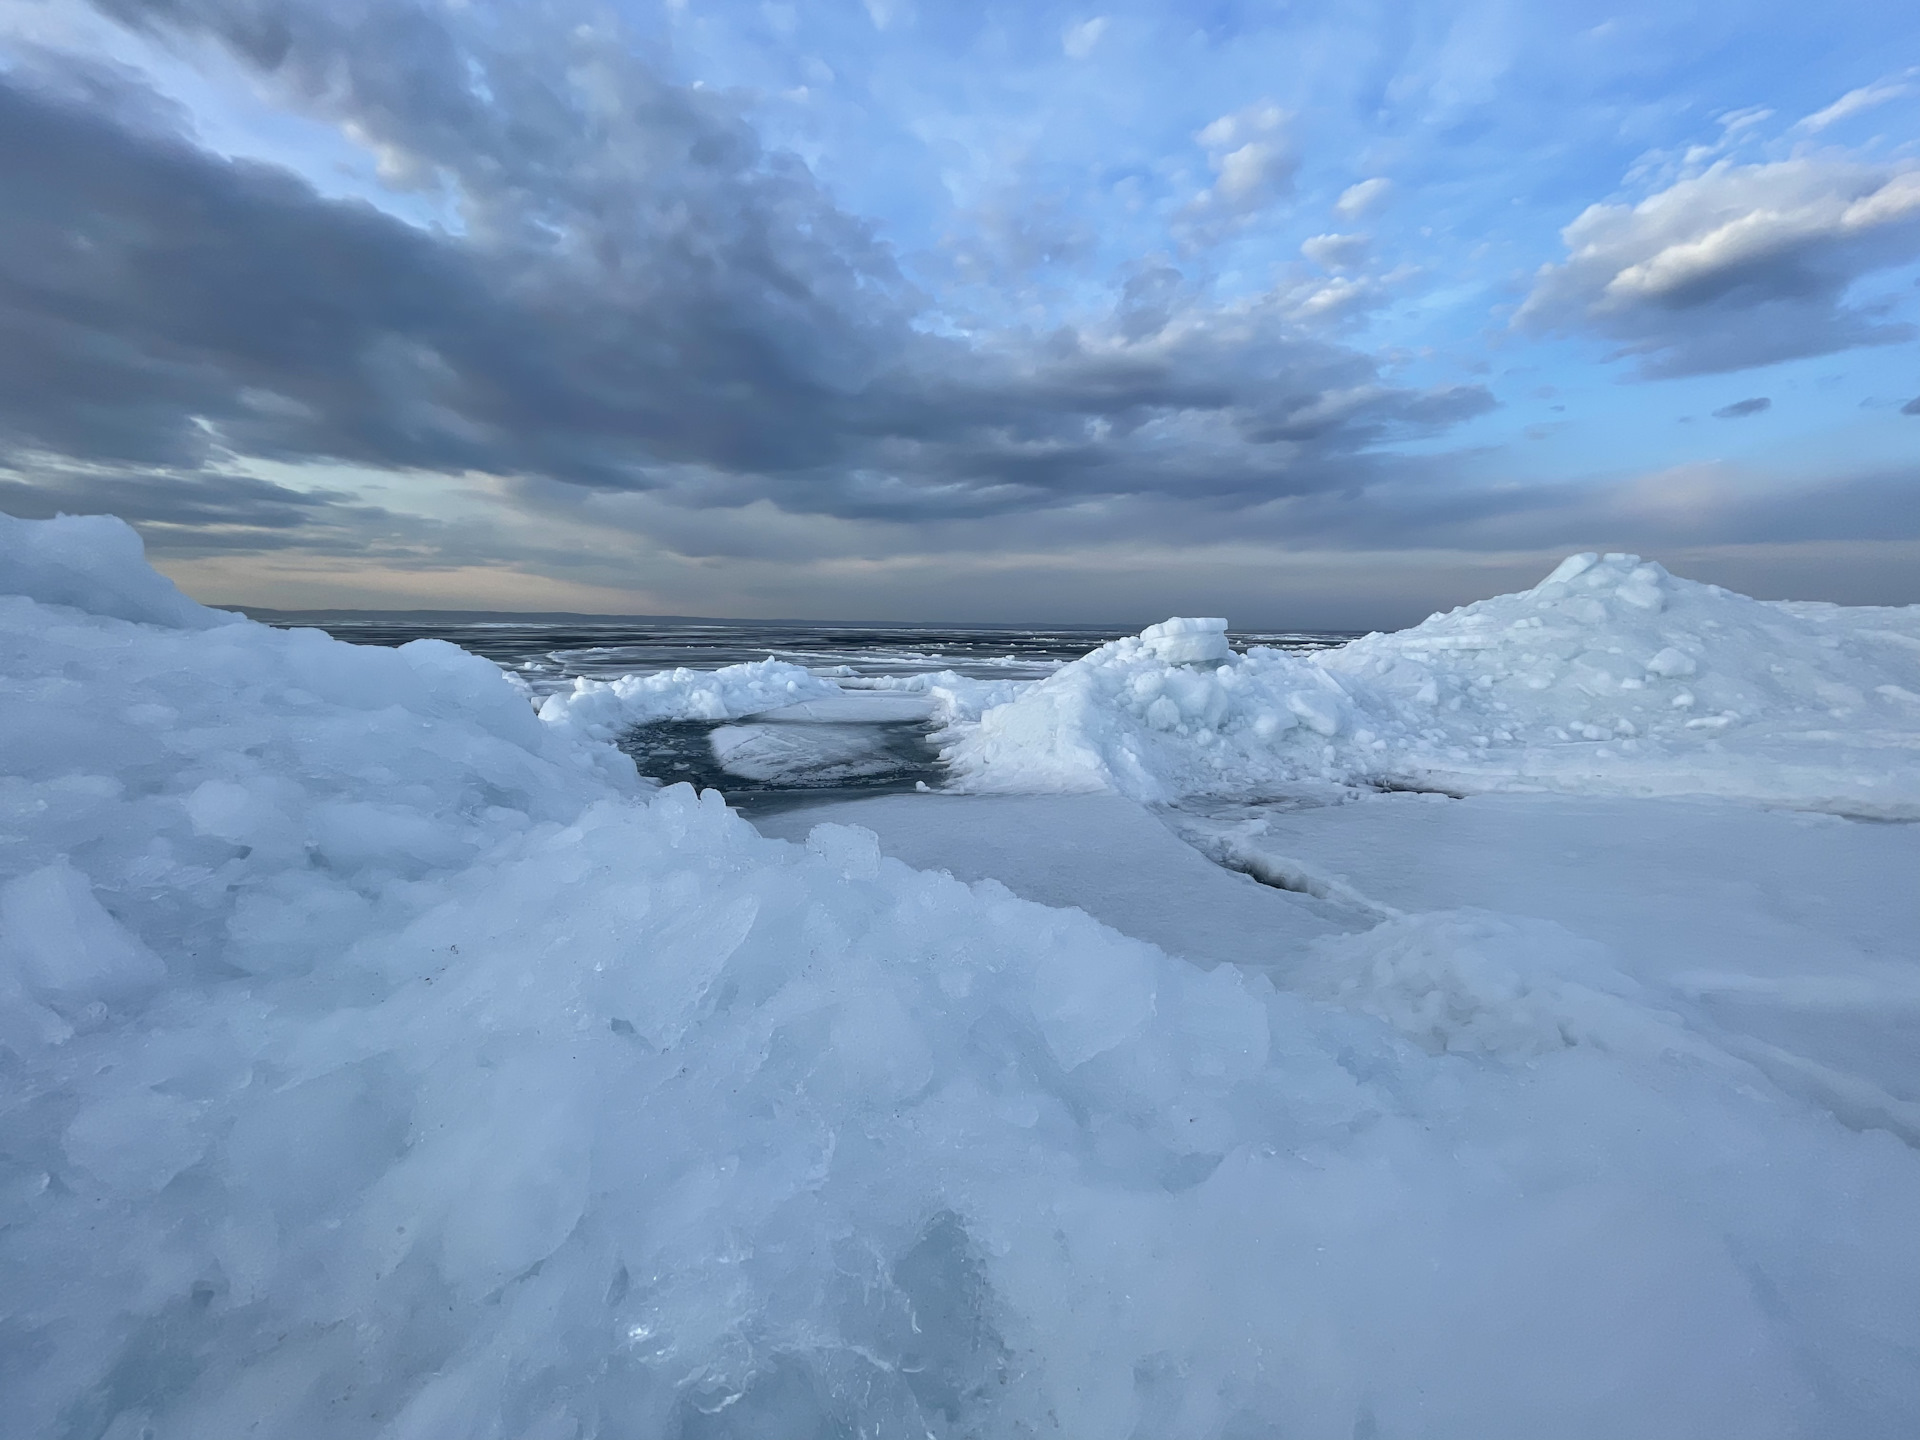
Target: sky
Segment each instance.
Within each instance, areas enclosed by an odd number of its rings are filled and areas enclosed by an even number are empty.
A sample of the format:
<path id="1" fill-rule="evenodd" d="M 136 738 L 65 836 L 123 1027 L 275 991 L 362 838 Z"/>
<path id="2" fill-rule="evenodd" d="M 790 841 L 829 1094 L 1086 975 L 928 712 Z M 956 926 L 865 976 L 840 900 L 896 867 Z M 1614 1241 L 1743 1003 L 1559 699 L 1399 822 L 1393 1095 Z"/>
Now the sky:
<path id="1" fill-rule="evenodd" d="M 1571 550 L 1628 550 L 1751 594 L 1878 604 L 1920 603 L 1920 12 L 1882 0 L 1606 5 L 1569 0 L 1116 3 L 716 0 L 0 0 L 0 511 L 119 514 L 140 528 L 155 562 L 201 600 L 289 608 L 457 608 L 868 620 L 1141 623 L 1172 613 L 1226 614 L 1237 626 L 1384 627 L 1535 580 Z"/>

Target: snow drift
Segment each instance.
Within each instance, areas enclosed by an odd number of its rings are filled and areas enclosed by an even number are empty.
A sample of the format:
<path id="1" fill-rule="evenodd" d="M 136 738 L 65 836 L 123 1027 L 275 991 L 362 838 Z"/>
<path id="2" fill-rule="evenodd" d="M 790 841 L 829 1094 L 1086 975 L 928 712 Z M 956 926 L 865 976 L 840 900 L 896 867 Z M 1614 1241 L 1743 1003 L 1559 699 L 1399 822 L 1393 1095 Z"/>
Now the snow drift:
<path id="1" fill-rule="evenodd" d="M 823 824 L 804 846 L 763 839 L 711 795 L 643 788 L 625 758 L 572 725 L 543 723 L 493 667 L 441 643 L 369 650 L 203 612 L 136 563 L 130 532 L 107 522 L 0 523 L 0 1434 L 61 1437 L 1106 1436 L 1906 1436 L 1920 1420 L 1920 1159 L 1884 1132 L 1853 1133 L 1706 1044 L 1679 1011 L 1647 1019 L 1604 955 L 1554 932 L 1456 918 L 1424 942 L 1400 919 L 1302 961 L 1322 1004 L 1225 965 L 1205 973 L 1086 919 L 883 860 L 868 832 Z M 1195 682 L 1256 729 L 1278 662 L 1257 657 Z M 1293 730 L 1358 740 L 1338 689 L 1304 685 Z M 1358 999 L 1327 967 L 1382 979 Z"/>
<path id="2" fill-rule="evenodd" d="M 1672 576 L 1633 555 L 1573 556 L 1531 591 L 1474 603 L 1401 633 L 1375 635 L 1306 658 L 1260 647 L 1222 660 L 1169 660 L 1158 633 L 1115 641 L 949 733 L 946 756 L 963 788 L 987 791 L 1110 789 L 1153 803 L 1206 793 L 1271 793 L 1308 782 L 1367 783 L 1475 792 L 1530 789 L 1617 795 L 1711 795 L 1887 818 L 1920 817 L 1920 607 L 1881 609 L 1762 602 Z"/>

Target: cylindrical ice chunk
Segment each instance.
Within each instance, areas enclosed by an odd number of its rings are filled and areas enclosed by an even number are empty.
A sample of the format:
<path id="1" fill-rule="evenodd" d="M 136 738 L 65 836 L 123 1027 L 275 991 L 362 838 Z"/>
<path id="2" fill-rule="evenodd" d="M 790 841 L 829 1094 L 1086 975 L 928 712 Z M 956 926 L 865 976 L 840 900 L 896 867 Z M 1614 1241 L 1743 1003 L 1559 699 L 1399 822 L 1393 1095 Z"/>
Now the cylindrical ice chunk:
<path id="1" fill-rule="evenodd" d="M 1169 663 L 1216 663 L 1232 659 L 1233 653 L 1225 638 L 1227 623 L 1224 618 L 1171 618 L 1142 630 L 1140 638 L 1159 659 Z"/>

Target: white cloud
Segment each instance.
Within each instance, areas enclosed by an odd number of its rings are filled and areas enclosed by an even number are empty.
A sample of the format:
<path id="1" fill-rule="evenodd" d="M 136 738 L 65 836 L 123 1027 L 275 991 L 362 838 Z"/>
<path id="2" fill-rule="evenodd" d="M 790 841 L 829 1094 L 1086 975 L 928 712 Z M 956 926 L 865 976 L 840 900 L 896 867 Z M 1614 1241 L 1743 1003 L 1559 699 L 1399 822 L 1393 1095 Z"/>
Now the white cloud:
<path id="1" fill-rule="evenodd" d="M 1350 268 L 1358 263 L 1367 248 L 1369 237 L 1363 234 L 1344 234 L 1331 233 L 1312 236 L 1301 244 L 1300 251 L 1305 258 L 1327 270 L 1336 271 Z"/>
<path id="2" fill-rule="evenodd" d="M 1592 205 L 1562 232 L 1570 254 L 1563 264 L 1544 266 L 1516 322 L 1540 328 L 1586 326 L 1621 341 L 1651 375 L 1723 371 L 1909 337 L 1911 327 L 1885 323 L 1845 302 L 1846 291 L 1862 275 L 1920 256 L 1920 167 L 1864 164 L 1834 154 L 1753 165 L 1720 162 L 1637 203 Z"/>
<path id="3" fill-rule="evenodd" d="M 1797 128 L 1816 133 L 1856 114 L 1913 92 L 1915 87 L 1903 78 L 1881 80 L 1848 92 L 1830 105 L 1798 122 Z M 1914 72 L 1910 70 L 1906 74 L 1910 77 Z"/>
<path id="4" fill-rule="evenodd" d="M 1774 115 L 1774 110 L 1764 107 L 1752 107 L 1720 115 L 1719 120 L 1724 136 L 1731 136 L 1760 124 Z"/>
<path id="5" fill-rule="evenodd" d="M 1289 187 L 1299 160 L 1286 132 L 1289 114 L 1270 101 L 1263 101 L 1216 120 L 1200 131 L 1195 138 L 1207 151 L 1216 179 L 1211 195 L 1226 208 L 1241 212 L 1262 207 Z"/>
<path id="6" fill-rule="evenodd" d="M 1063 33 L 1062 40 L 1063 51 L 1068 58 L 1077 60 L 1087 58 L 1097 46 L 1110 24 L 1109 17 L 1101 15 L 1068 26 Z"/>
<path id="7" fill-rule="evenodd" d="M 1355 219 L 1369 213 L 1387 198 L 1392 188 L 1392 182 L 1384 177 L 1374 177 L 1355 184 L 1344 191 L 1334 205 L 1334 210 L 1344 218 Z"/>

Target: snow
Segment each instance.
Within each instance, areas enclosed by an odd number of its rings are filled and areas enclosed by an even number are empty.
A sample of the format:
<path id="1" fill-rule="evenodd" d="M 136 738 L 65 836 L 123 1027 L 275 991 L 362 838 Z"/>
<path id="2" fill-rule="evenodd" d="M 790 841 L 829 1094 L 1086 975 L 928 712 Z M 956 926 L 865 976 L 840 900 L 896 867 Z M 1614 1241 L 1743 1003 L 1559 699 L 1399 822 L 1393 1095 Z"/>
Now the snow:
<path id="1" fill-rule="evenodd" d="M 1115 641 L 978 716 L 949 726 L 946 756 L 964 787 L 983 792 L 1111 790 L 1154 804 L 1205 794 L 1276 793 L 1310 780 L 1474 792 L 1527 791 L 1654 796 L 1709 795 L 1891 819 L 1920 817 L 1920 701 L 1920 610 L 1765 603 L 1676 577 L 1631 555 L 1573 556 L 1531 591 L 1470 604 L 1409 630 L 1302 657 L 1260 647 L 1211 667 L 1169 661 L 1148 637 Z"/>
<path id="2" fill-rule="evenodd" d="M 775 666 L 575 691 L 540 718 L 495 667 L 438 642 L 364 649 L 201 611 L 142 566 L 123 526 L 65 521 L 0 526 L 0 1434 L 77 1436 L 490 1437 L 865 1435 L 1660 1437 L 1908 1436 L 1920 1414 L 1920 1155 L 1727 1044 L 1703 997 L 1626 974 L 1618 954 L 1551 917 L 1433 914 L 1346 866 L 1349 888 L 1407 913 L 1389 920 L 1337 899 L 1271 898 L 1322 927 L 1263 962 L 1201 967 L 1088 915 L 901 863 L 869 828 L 814 823 L 803 844 L 762 836 L 712 794 L 647 787 L 601 735 L 656 715 L 726 719 L 834 696 Z M 1087 745 L 1075 782 L 1244 774 L 1263 715 L 1282 770 L 1345 776 L 1315 746 L 1360 747 L 1367 706 L 1413 682 L 1388 674 L 1349 695 L 1336 668 L 1167 662 L 1134 641 L 957 726 Z M 1836 641 L 1835 654 L 1779 691 L 1846 683 L 1861 695 L 1843 741 L 1887 772 L 1903 726 L 1873 683 L 1913 689 L 1905 619 L 1767 608 L 1751 623 Z M 1672 622 L 1703 706 L 1752 704 L 1716 694 L 1760 683 L 1730 650 Z M 1665 615 L 1732 613 L 1660 580 Z M 1293 845 L 1236 819 L 1244 845 Z M 1687 973 L 1735 973 L 1710 947 Z M 1168 729 L 1142 718 L 1163 697 L 1180 713 Z M 1220 745 L 1233 765 L 1180 761 Z"/>

